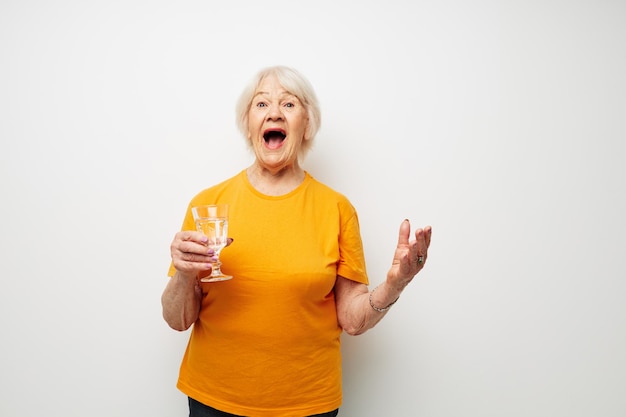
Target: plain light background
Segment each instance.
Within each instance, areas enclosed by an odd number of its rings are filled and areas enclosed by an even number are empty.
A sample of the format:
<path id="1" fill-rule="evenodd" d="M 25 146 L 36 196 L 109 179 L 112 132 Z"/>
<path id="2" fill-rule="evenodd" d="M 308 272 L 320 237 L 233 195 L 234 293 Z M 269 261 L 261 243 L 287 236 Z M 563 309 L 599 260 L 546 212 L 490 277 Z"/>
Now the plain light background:
<path id="1" fill-rule="evenodd" d="M 0 165 L 2 285 L 0 289 L 0 415 L 8 417 L 51 416 L 187 416 L 186 399 L 174 386 L 188 335 L 170 330 L 161 317 L 160 296 L 166 282 L 170 243 L 190 198 L 199 190 L 236 174 L 253 160 L 233 122 L 235 102 L 245 83 L 262 67 L 283 63 L 304 72 L 316 89 L 322 105 L 323 123 L 315 147 L 303 165 L 317 178 L 348 196 L 359 212 L 372 287 L 382 281 L 390 263 L 401 219 L 409 218 L 414 226 L 432 224 L 434 233 L 427 267 L 406 290 L 383 322 L 362 337 L 343 336 L 345 389 L 341 417 L 389 416 L 622 416 L 626 414 L 626 295 L 625 237 L 626 3 L 617 0 L 525 1 L 294 1 L 61 1 L 5 0 L 0 3 Z"/>

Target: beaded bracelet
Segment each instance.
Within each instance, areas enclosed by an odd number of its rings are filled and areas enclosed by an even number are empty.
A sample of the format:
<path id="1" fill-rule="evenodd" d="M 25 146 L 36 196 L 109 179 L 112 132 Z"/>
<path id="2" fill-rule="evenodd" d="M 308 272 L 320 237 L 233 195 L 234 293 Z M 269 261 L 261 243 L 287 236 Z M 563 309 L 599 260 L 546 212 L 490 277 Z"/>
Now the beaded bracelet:
<path id="1" fill-rule="evenodd" d="M 381 308 L 374 306 L 372 299 L 372 297 L 378 286 L 372 290 L 369 295 L 369 301 L 370 305 L 375 311 L 380 312 L 385 312 L 389 310 L 398 300 L 399 296 L 395 300 L 385 307 Z"/>

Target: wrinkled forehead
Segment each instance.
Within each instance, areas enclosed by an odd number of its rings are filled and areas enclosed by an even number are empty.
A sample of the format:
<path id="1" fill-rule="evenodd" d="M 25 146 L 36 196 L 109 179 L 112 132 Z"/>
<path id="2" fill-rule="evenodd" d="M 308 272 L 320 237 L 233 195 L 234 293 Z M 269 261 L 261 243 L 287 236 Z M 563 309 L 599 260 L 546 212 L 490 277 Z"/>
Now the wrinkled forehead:
<path id="1" fill-rule="evenodd" d="M 268 74 L 260 78 L 256 86 L 253 96 L 256 96 L 260 94 L 269 94 L 274 92 L 270 90 L 280 90 L 280 96 L 292 96 L 300 101 L 304 103 L 302 94 L 299 94 L 300 90 L 299 86 L 294 81 L 276 74 Z"/>

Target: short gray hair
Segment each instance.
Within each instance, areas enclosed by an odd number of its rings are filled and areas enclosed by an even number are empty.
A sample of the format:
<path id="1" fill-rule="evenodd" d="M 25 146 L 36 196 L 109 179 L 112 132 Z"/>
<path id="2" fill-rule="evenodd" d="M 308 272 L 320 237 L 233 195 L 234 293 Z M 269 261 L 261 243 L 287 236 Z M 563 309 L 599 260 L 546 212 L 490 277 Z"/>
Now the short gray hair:
<path id="1" fill-rule="evenodd" d="M 315 137 L 321 125 L 321 114 L 318 99 L 312 86 L 304 76 L 294 69 L 284 66 L 272 66 L 260 70 L 242 92 L 237 103 L 236 109 L 237 125 L 240 131 L 248 141 L 248 145 L 252 146 L 248 135 L 248 113 L 257 88 L 264 78 L 273 75 L 284 88 L 299 99 L 304 106 L 308 114 L 308 127 L 305 133 L 307 140 L 303 141 L 300 153 L 303 158 L 311 148 Z"/>

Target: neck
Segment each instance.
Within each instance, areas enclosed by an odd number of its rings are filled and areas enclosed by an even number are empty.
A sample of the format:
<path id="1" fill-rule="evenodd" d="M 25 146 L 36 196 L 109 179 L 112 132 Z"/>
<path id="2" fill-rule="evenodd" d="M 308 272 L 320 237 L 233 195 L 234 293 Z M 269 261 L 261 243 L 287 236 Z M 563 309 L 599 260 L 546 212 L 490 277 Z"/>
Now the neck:
<path id="1" fill-rule="evenodd" d="M 287 167 L 275 171 L 262 167 L 256 160 L 247 170 L 248 179 L 254 188 L 258 191 L 266 195 L 275 196 L 283 195 L 292 191 L 301 184 L 305 177 L 304 170 L 299 166 L 297 162 Z"/>

